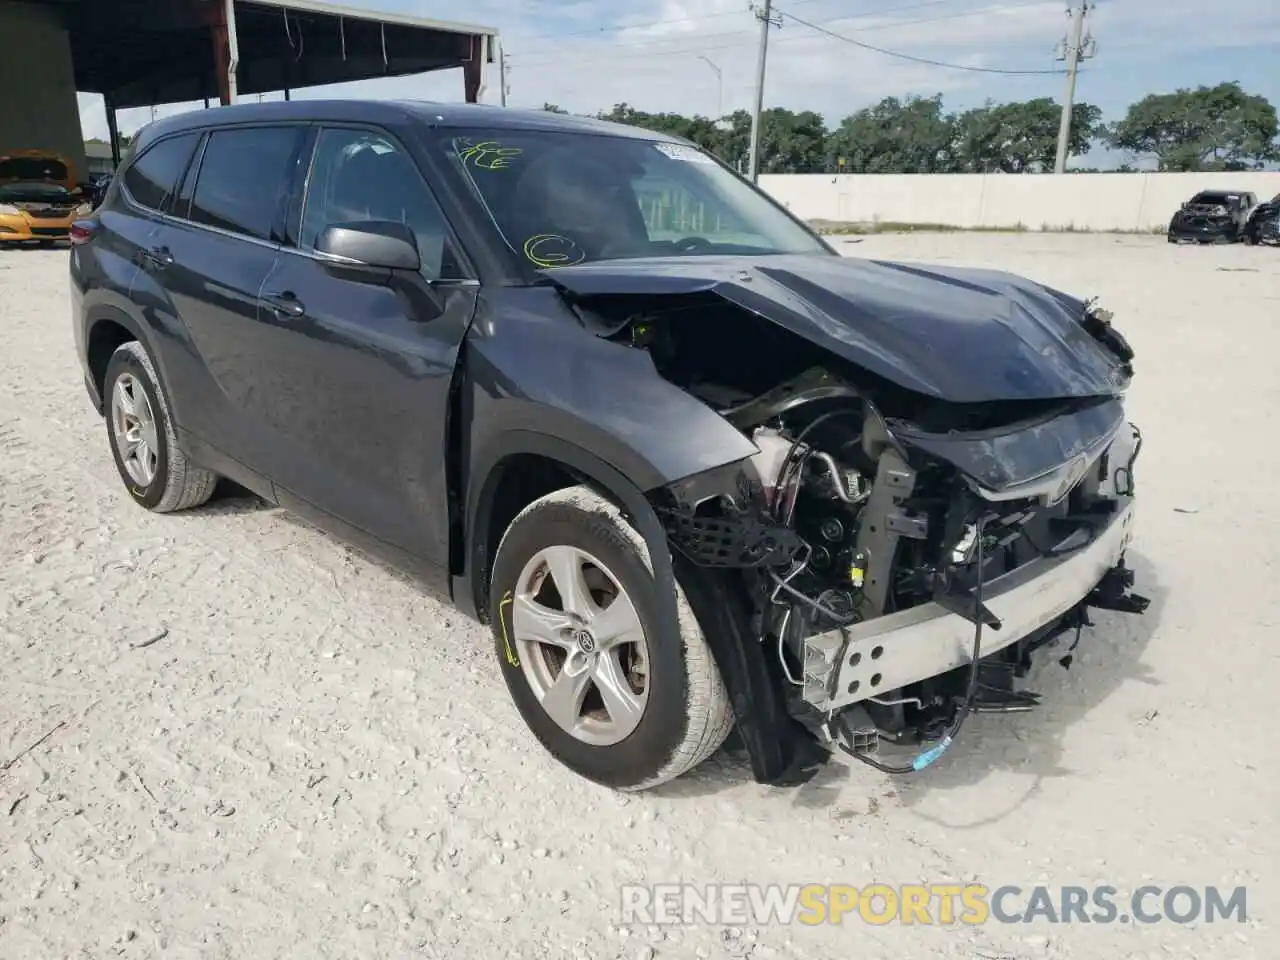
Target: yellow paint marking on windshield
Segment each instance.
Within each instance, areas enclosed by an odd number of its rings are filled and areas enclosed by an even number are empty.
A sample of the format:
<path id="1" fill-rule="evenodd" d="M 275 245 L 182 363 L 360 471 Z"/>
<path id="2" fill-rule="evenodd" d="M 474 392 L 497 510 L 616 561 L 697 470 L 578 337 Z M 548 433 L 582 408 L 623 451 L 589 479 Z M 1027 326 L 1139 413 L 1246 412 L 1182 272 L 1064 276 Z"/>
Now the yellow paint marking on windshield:
<path id="1" fill-rule="evenodd" d="M 498 141 L 484 141 L 469 146 L 460 151 L 461 158 L 479 169 L 498 170 L 509 168 L 512 161 L 523 152 L 520 148 L 503 147 Z"/>
<path id="2" fill-rule="evenodd" d="M 583 262 L 587 255 L 572 241 L 562 236 L 551 234 L 539 234 L 526 239 L 523 247 L 525 255 L 535 265 L 545 268 L 568 266 Z"/>

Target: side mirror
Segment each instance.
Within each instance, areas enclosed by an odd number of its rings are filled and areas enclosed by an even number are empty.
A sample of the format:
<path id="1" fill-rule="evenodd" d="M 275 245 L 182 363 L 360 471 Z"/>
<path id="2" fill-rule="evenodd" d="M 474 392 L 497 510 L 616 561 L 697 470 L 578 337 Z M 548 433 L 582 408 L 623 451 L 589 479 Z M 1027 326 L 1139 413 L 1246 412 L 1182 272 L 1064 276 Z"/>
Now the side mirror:
<path id="1" fill-rule="evenodd" d="M 336 266 L 361 267 L 382 271 L 418 271 L 421 263 L 415 235 L 405 224 L 394 221 L 361 221 L 359 222 L 330 224 L 321 231 L 315 245 L 317 252 L 337 261 Z"/>

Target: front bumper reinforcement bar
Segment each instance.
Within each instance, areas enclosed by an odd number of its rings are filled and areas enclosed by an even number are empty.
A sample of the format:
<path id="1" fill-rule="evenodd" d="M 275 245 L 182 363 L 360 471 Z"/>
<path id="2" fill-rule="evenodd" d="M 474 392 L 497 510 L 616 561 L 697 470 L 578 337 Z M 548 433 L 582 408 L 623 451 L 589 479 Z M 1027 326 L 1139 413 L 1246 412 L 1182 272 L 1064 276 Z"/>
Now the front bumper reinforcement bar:
<path id="1" fill-rule="evenodd" d="M 804 701 L 822 712 L 832 712 L 969 664 L 972 657 L 974 622 L 934 601 L 906 610 L 812 636 L 804 642 Z M 1132 497 L 1119 497 L 1110 516 L 1093 530 L 1077 529 L 1041 557 L 983 584 L 983 603 L 1000 625 L 987 627 L 982 641 L 982 657 L 999 651 L 1053 623 L 1089 596 L 1122 558 L 1132 538 L 1135 506 Z"/>

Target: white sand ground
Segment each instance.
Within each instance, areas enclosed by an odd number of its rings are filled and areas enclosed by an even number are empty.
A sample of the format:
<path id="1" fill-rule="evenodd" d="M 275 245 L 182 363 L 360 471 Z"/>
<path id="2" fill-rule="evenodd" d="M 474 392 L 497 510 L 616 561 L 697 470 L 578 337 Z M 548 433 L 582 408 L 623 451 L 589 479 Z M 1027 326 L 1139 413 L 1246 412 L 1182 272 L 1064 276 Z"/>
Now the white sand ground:
<path id="1" fill-rule="evenodd" d="M 0 774 L 0 960 L 63 958 L 706 958 L 1189 958 L 1221 960 L 1280 957 L 1276 926 L 1280 878 L 1277 775 L 1280 443 L 1280 250 L 1172 248 L 1160 238 L 956 235 L 870 238 L 848 249 L 856 255 L 1003 267 L 1085 294 L 1102 294 L 1139 355 L 1130 412 L 1147 437 L 1137 474 L 1142 496 L 1135 564 L 1154 606 L 1143 620 L 1100 613 L 1070 673 L 1050 662 L 1035 677 L 1046 707 L 1035 715 L 975 718 L 941 764 L 910 780 L 835 765 L 801 790 L 758 787 L 732 751 L 657 794 L 625 798 L 576 779 L 542 753 L 509 704 L 487 635 L 401 578 L 257 501 L 231 498 L 185 516 L 153 517 L 127 501 L 84 393 L 71 342 L 65 251 L 0 253 L 0 766 L 53 729 L 51 737 Z M 1248 885 L 1248 924 L 900 926 L 621 928 L 618 885 L 629 882 L 964 882 L 999 884 Z"/>

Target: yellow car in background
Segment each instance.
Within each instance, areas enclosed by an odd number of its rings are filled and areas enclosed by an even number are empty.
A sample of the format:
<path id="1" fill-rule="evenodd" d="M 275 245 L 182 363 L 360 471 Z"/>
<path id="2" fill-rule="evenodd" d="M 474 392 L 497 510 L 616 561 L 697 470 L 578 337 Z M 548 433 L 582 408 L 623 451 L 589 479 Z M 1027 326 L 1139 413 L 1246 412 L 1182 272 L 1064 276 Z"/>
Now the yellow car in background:
<path id="1" fill-rule="evenodd" d="M 69 239 L 70 227 L 74 221 L 90 214 L 92 209 L 78 189 L 69 165 L 58 155 L 37 151 L 27 151 L 0 157 L 0 246 L 32 242 L 48 246 Z"/>

